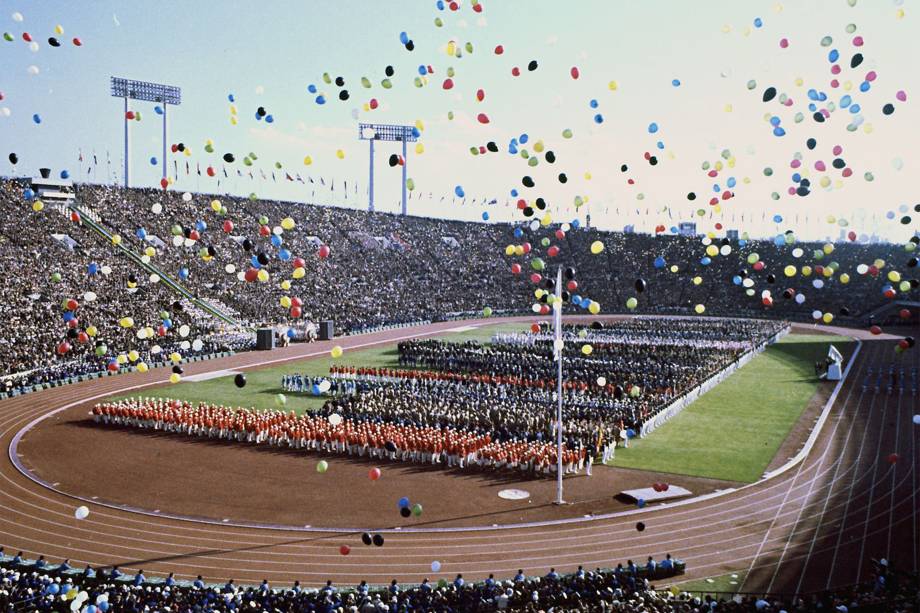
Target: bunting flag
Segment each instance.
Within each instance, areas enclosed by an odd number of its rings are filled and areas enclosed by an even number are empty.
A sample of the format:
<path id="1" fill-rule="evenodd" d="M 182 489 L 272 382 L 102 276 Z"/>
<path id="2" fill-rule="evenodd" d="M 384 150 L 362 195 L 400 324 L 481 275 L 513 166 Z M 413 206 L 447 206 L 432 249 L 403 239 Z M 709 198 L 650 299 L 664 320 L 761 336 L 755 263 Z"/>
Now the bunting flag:
<path id="1" fill-rule="evenodd" d="M 294 181 L 293 177 L 288 173 L 286 171 L 285 176 L 285 178 L 289 181 Z"/>
<path id="2" fill-rule="evenodd" d="M 228 174 L 225 166 L 222 166 L 223 174 L 225 178 L 228 178 Z"/>
<path id="3" fill-rule="evenodd" d="M 178 165 L 176 160 L 173 160 L 174 166 L 174 179 L 177 180 L 178 178 Z"/>
<path id="4" fill-rule="evenodd" d="M 200 163 L 196 163 L 196 167 L 197 173 L 198 176 L 202 176 L 201 175 Z"/>
<path id="5" fill-rule="evenodd" d="M 82 163 L 84 160 L 82 152 L 82 149 L 80 149 L 79 152 L 78 161 Z"/>
<path id="6" fill-rule="evenodd" d="M 273 182 L 276 182 L 276 177 L 274 172 L 272 171 L 271 173 Z"/>
<path id="7" fill-rule="evenodd" d="M 190 169 L 189 162 L 187 161 L 185 162 L 186 170 L 186 174 L 189 175 L 190 173 Z"/>

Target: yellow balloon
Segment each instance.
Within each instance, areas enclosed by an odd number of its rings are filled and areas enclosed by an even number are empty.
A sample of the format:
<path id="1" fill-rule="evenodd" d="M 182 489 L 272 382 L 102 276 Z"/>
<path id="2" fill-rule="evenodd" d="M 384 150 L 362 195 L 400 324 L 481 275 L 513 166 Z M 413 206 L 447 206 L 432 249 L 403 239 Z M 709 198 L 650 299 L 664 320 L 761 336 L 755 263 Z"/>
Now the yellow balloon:
<path id="1" fill-rule="evenodd" d="M 238 123 L 237 117 L 236 116 L 232 116 L 231 115 L 230 120 L 231 125 L 237 125 Z"/>
<path id="2" fill-rule="evenodd" d="M 257 275 L 257 279 L 261 282 L 267 282 L 269 279 L 269 274 L 267 270 L 263 268 L 258 271 Z"/>
<path id="3" fill-rule="evenodd" d="M 701 284 L 703 280 L 700 276 L 695 276 L 692 281 L 694 285 L 699 285 Z"/>
<path id="4" fill-rule="evenodd" d="M 64 30 L 62 26 L 60 25 L 56 25 L 54 30 L 56 34 L 61 35 L 64 33 Z"/>
<path id="5" fill-rule="evenodd" d="M 415 144 L 415 153 L 418 154 L 423 154 L 425 150 L 423 143 L 419 142 Z"/>
<path id="6" fill-rule="evenodd" d="M 694 309 L 697 314 L 703 314 L 705 311 L 705 306 L 702 304 L 697 304 L 694 308 Z"/>
<path id="7" fill-rule="evenodd" d="M 97 336 L 98 330 L 95 326 L 91 325 L 90 325 L 85 330 L 88 336 L 93 337 Z"/>
<path id="8" fill-rule="evenodd" d="M 584 344 L 581 349 L 581 351 L 585 356 L 590 355 L 593 351 L 593 347 L 589 344 Z"/>
<path id="9" fill-rule="evenodd" d="M 290 280 L 285 279 L 281 282 L 280 287 L 282 290 L 286 291 L 290 289 L 292 284 L 291 284 Z"/>
<path id="10" fill-rule="evenodd" d="M 122 242 L 120 235 L 116 234 L 112 236 L 111 240 L 113 244 L 113 245 L 117 246 L 121 244 Z"/>
<path id="11" fill-rule="evenodd" d="M 591 253 L 596 255 L 601 253 L 604 249 L 604 243 L 598 240 L 593 242 L 590 247 Z"/>
<path id="12" fill-rule="evenodd" d="M 222 205 L 220 201 L 215 199 L 211 201 L 210 206 L 213 212 L 220 212 L 221 210 Z"/>
<path id="13" fill-rule="evenodd" d="M 128 354 L 128 359 L 132 362 L 136 362 L 139 358 L 139 353 L 135 350 L 130 350 Z"/>
<path id="14" fill-rule="evenodd" d="M 833 314 L 828 312 L 823 314 L 822 319 L 825 324 L 829 324 L 832 322 L 834 318 Z"/>
<path id="15" fill-rule="evenodd" d="M 149 257 L 153 257 L 156 255 L 156 251 L 154 247 L 150 246 L 149 246 L 145 249 L 144 253 Z"/>
<path id="16" fill-rule="evenodd" d="M 182 359 L 182 355 L 178 352 L 173 352 L 169 355 L 169 358 L 174 364 L 179 363 Z"/>
<path id="17" fill-rule="evenodd" d="M 146 373 L 149 369 L 148 365 L 144 362 L 140 362 L 137 366 L 137 371 L 141 373 Z"/>
<path id="18" fill-rule="evenodd" d="M 312 164 L 312 160 L 311 156 L 308 155 L 304 157 L 303 164 L 306 166 L 308 166 Z"/>
<path id="19" fill-rule="evenodd" d="M 848 284 L 850 280 L 850 276 L 846 273 L 844 273 L 840 275 L 839 279 L 842 284 Z"/>
<path id="20" fill-rule="evenodd" d="M 305 275 L 305 269 L 301 267 L 297 268 L 295 268 L 291 276 L 295 279 L 300 279 L 304 277 Z"/>
<path id="21" fill-rule="evenodd" d="M 182 376 L 177 373 L 172 373 L 169 378 L 170 383 L 175 384 L 179 383 L 181 381 L 181 377 Z"/>
<path id="22" fill-rule="evenodd" d="M 893 270 L 888 272 L 887 277 L 889 281 L 893 283 L 897 283 L 900 282 L 901 278 L 899 272 Z"/>
<path id="23" fill-rule="evenodd" d="M 617 81 L 613 80 L 611 80 L 608 84 L 608 86 L 609 90 L 614 91 L 618 90 L 618 85 Z"/>
<path id="24" fill-rule="evenodd" d="M 133 327 L 134 323 L 134 320 L 130 317 L 123 317 L 119 322 L 120 326 L 123 328 L 129 328 Z"/>
<path id="25" fill-rule="evenodd" d="M 294 228 L 296 224 L 293 218 L 288 217 L 281 220 L 281 227 L 285 230 L 290 230 Z"/>
<path id="26" fill-rule="evenodd" d="M 514 249 L 513 254 L 517 256 L 521 256 L 524 255 L 524 249 L 522 245 L 516 245 L 518 246 L 514 246 Z"/>
<path id="27" fill-rule="evenodd" d="M 116 362 L 120 365 L 125 365 L 128 361 L 128 357 L 124 354 L 119 354 L 116 358 Z"/>
<path id="28" fill-rule="evenodd" d="M 591 314 L 598 314 L 600 311 L 600 304 L 594 301 L 591 301 L 588 309 Z"/>
<path id="29" fill-rule="evenodd" d="M 345 154 L 344 150 L 340 149 L 339 148 L 336 152 L 336 155 L 339 160 L 344 159 L 345 155 Z"/>
<path id="30" fill-rule="evenodd" d="M 282 296 L 280 299 L 280 305 L 284 308 L 290 308 L 292 303 L 291 298 L 287 296 Z"/>
<path id="31" fill-rule="evenodd" d="M 515 246 L 510 244 L 506 246 L 505 250 L 505 254 L 506 256 L 510 256 L 514 255 L 515 251 Z"/>
<path id="32" fill-rule="evenodd" d="M 43 202 L 40 200 L 35 200 L 32 205 L 32 210 L 35 212 L 39 212 L 43 210 L 44 206 Z"/>
<path id="33" fill-rule="evenodd" d="M 342 356 L 343 354 L 343 350 L 341 346 L 336 345 L 331 349 L 330 354 L 332 358 L 336 358 L 336 359 Z"/>
<path id="34" fill-rule="evenodd" d="M 792 265 L 787 265 L 784 269 L 784 274 L 788 277 L 794 277 L 797 271 L 796 267 Z"/>
<path id="35" fill-rule="evenodd" d="M 714 245 L 709 245 L 706 249 L 706 254 L 711 257 L 718 255 L 719 251 L 717 247 Z"/>

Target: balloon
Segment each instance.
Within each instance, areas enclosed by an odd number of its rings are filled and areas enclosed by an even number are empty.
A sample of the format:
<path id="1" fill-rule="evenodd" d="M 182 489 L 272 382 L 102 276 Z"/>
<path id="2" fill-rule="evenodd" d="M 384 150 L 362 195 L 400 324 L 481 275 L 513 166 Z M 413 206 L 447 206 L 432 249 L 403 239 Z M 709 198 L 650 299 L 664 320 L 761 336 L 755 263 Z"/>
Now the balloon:
<path id="1" fill-rule="evenodd" d="M 398 508 L 409 508 L 410 506 L 410 501 L 408 497 L 403 497 L 399 499 L 398 504 Z"/>
<path id="2" fill-rule="evenodd" d="M 371 535 L 367 533 L 362 533 L 362 534 L 361 538 L 363 543 L 367 546 L 371 545 L 373 541 Z"/>
<path id="3" fill-rule="evenodd" d="M 635 297 L 631 297 L 627 299 L 626 305 L 628 309 L 633 310 L 638 307 L 638 302 L 636 298 Z"/>
<path id="4" fill-rule="evenodd" d="M 384 537 L 380 534 L 375 534 L 372 539 L 374 546 L 381 547 L 384 545 Z"/>
<path id="5" fill-rule="evenodd" d="M 381 471 L 379 468 L 375 467 L 370 470 L 368 475 L 369 477 L 372 481 L 376 481 L 380 479 L 381 475 Z"/>
<path id="6" fill-rule="evenodd" d="M 604 249 L 604 243 L 598 240 L 593 242 L 590 247 L 591 253 L 596 255 L 601 253 Z"/>
<path id="7" fill-rule="evenodd" d="M 316 468 L 317 472 L 322 473 L 323 473 L 327 472 L 328 468 L 328 462 L 325 460 L 320 460 L 317 464 Z"/>
<path id="8" fill-rule="evenodd" d="M 431 563 L 430 569 L 431 567 L 432 572 L 439 572 L 441 568 L 441 563 L 436 560 Z"/>
<path id="9" fill-rule="evenodd" d="M 339 549 L 340 554 L 344 556 L 349 554 L 350 552 L 350 547 L 347 545 L 341 545 Z"/>
<path id="10" fill-rule="evenodd" d="M 286 405 L 287 401 L 287 399 L 285 395 L 280 393 L 275 396 L 275 404 L 280 407 Z"/>
<path id="11" fill-rule="evenodd" d="M 234 383 L 236 387 L 241 388 L 245 387 L 247 380 L 245 374 L 239 373 L 234 376 Z"/>
<path id="12" fill-rule="evenodd" d="M 341 357 L 343 354 L 343 350 L 341 346 L 336 345 L 331 349 L 330 353 L 331 357 L 336 359 Z"/>
<path id="13" fill-rule="evenodd" d="M 417 503 L 412 506 L 412 514 L 417 517 L 421 515 L 423 511 L 422 505 Z"/>
<path id="14" fill-rule="evenodd" d="M 88 507 L 84 506 L 79 506 L 75 511 L 74 515 L 77 520 L 82 520 L 88 517 L 89 511 Z"/>

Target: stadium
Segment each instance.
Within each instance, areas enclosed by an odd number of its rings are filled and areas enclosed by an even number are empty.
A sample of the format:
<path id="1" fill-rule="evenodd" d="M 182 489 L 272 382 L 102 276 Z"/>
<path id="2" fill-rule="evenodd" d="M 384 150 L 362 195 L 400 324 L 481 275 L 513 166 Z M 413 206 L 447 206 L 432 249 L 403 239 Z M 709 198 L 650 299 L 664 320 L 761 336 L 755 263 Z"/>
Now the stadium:
<path id="1" fill-rule="evenodd" d="M 0 322 L 0 447 L 0 605 L 4 611 L 350 611 L 752 611 L 920 611 L 920 549 L 918 353 L 917 201 L 910 136 L 920 125 L 912 104 L 910 5 L 860 2 L 624 5 L 594 0 L 571 5 L 463 0 L 381 7 L 319 2 L 259 6 L 240 0 L 220 14 L 194 7 L 12 6 L 1 16 L 8 75 L 0 79 L 0 128 L 10 164 L 0 179 Z M 173 46 L 168 63 L 157 60 L 166 31 Z M 348 28 L 368 44 L 341 45 Z M 306 38 L 287 23 L 310 23 Z"/>

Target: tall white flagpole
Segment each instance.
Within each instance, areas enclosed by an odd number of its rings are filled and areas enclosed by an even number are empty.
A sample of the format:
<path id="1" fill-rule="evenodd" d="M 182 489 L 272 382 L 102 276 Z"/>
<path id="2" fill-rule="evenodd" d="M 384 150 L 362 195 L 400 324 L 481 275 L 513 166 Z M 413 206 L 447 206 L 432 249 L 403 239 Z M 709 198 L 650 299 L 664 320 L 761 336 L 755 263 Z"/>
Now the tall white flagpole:
<path id="1" fill-rule="evenodd" d="M 562 311 L 562 269 L 560 265 L 557 274 L 555 292 L 555 300 L 553 305 L 555 330 L 554 353 L 557 364 L 557 491 L 556 504 L 564 504 L 563 493 L 563 455 L 562 451 L 563 445 L 562 406 L 563 400 L 562 367 L 563 356 L 562 325 L 561 317 Z"/>

